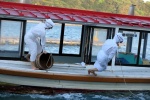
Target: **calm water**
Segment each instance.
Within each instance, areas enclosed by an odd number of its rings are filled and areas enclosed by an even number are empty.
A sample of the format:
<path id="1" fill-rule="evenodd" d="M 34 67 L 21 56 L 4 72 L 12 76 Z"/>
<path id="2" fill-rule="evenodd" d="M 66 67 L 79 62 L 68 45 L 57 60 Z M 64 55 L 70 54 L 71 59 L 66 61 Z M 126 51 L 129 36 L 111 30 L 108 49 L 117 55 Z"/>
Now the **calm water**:
<path id="1" fill-rule="evenodd" d="M 2 92 L 0 92 L 0 100 L 150 100 L 150 91 L 135 91 L 133 92 L 132 90 L 132 93 L 128 91 L 119 92 L 115 91 L 104 91 L 106 92 L 101 91 L 103 92 L 99 92 L 85 93 L 66 93 L 51 95 L 34 94 L 17 94 Z"/>

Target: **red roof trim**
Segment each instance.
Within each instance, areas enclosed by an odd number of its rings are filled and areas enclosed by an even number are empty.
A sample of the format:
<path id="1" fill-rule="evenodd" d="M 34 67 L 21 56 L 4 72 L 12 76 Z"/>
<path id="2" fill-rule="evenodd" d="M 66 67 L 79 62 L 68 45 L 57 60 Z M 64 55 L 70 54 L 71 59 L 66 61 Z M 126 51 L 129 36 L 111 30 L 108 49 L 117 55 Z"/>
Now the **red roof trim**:
<path id="1" fill-rule="evenodd" d="M 92 11 L 84 10 L 72 9 L 64 8 L 54 7 L 44 6 L 36 5 L 26 4 L 18 3 L 6 2 L 0 1 L 0 15 L 17 16 L 24 17 L 41 18 L 50 18 L 56 20 L 61 20 L 75 22 L 75 21 L 83 23 L 87 23 L 104 24 L 120 25 L 131 26 L 148 27 L 150 27 L 150 17 L 135 16 L 129 15 L 116 14 L 101 12 Z"/>

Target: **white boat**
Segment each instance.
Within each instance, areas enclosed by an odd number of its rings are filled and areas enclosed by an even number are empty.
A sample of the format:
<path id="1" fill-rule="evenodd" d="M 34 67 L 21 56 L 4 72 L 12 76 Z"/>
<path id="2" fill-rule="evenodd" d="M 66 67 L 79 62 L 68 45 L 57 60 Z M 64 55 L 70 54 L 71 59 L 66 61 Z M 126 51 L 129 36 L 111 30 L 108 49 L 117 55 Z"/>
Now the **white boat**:
<path id="1" fill-rule="evenodd" d="M 0 1 L 0 19 L 1 23 L 0 25 L 1 29 L 0 38 L 0 82 L 3 82 L 20 85 L 47 87 L 60 88 L 75 89 L 98 90 L 150 90 L 149 83 L 150 85 L 150 55 L 149 51 L 150 27 L 150 18 L 148 17 L 126 15 L 98 12 L 81 10 L 52 7 L 25 4 L 6 2 Z M 25 47 L 23 40 L 28 21 L 33 23 L 35 21 L 40 20 L 46 18 L 51 18 L 56 23 L 56 27 L 60 30 L 54 33 L 57 34 L 60 32 L 60 36 L 56 36 L 57 39 L 53 37 L 54 42 L 50 42 L 51 38 L 47 40 L 48 46 L 52 45 L 50 52 L 52 52 L 54 59 L 54 63 L 53 67 L 45 70 L 34 70 L 30 68 L 30 63 L 25 61 L 24 56 L 28 52 Z M 87 69 L 92 68 L 93 64 L 96 59 L 96 55 L 99 49 L 104 42 L 108 38 L 112 38 L 113 34 L 118 32 L 118 31 L 123 33 L 125 38 L 125 43 L 121 45 L 124 46 L 119 53 L 118 58 L 114 59 L 110 62 L 108 67 L 106 71 L 101 72 L 97 72 L 97 76 L 88 75 Z M 71 29 L 75 33 L 69 33 L 70 37 L 65 37 L 69 34 L 65 30 Z M 83 61 L 86 63 L 84 67 L 79 63 Z M 75 29 L 80 29 L 80 31 L 74 30 Z M 73 25 L 77 28 L 72 28 Z M 9 35 L 6 31 L 9 30 Z M 6 30 L 5 26 L 7 25 L 7 30 Z M 76 37 L 77 34 L 80 37 Z M 16 31 L 17 27 L 19 29 Z"/>
<path id="2" fill-rule="evenodd" d="M 0 80 L 3 82 L 15 84 L 19 85 L 36 86 L 43 87 L 62 88 L 77 89 L 98 90 L 150 90 L 149 83 L 150 85 L 150 69 L 146 67 L 133 67 L 119 66 L 115 66 L 113 67 L 109 66 L 107 70 L 103 72 L 97 72 L 98 76 L 88 75 L 87 70 L 88 68 L 92 68 L 92 65 L 87 65 L 84 67 L 80 65 L 76 64 L 54 64 L 52 68 L 45 70 L 35 70 L 31 69 L 30 64 L 29 62 L 15 61 L 1 60 L 0 73 Z"/>

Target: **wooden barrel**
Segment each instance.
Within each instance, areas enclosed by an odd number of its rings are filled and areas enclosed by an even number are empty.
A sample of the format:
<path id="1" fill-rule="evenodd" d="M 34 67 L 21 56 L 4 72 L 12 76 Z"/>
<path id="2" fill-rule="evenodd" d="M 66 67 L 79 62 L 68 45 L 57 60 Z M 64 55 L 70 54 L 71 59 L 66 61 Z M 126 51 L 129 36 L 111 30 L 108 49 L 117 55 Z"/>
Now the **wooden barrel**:
<path id="1" fill-rule="evenodd" d="M 52 67 L 54 62 L 54 60 L 52 56 L 53 55 L 49 53 L 43 54 L 45 53 L 41 53 L 37 55 L 35 63 L 37 68 L 41 69 L 42 70 L 48 69 Z"/>

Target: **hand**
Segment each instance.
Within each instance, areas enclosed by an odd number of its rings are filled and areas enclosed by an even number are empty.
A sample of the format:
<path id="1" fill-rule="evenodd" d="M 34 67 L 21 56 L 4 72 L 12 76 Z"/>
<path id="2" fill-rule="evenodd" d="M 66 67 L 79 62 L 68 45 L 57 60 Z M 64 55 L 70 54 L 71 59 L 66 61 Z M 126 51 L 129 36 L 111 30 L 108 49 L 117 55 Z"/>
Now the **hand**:
<path id="1" fill-rule="evenodd" d="M 44 54 L 48 53 L 46 52 L 48 51 L 43 51 Z"/>
<path id="2" fill-rule="evenodd" d="M 40 21 L 44 23 L 44 22 L 47 20 L 43 19 Z"/>

